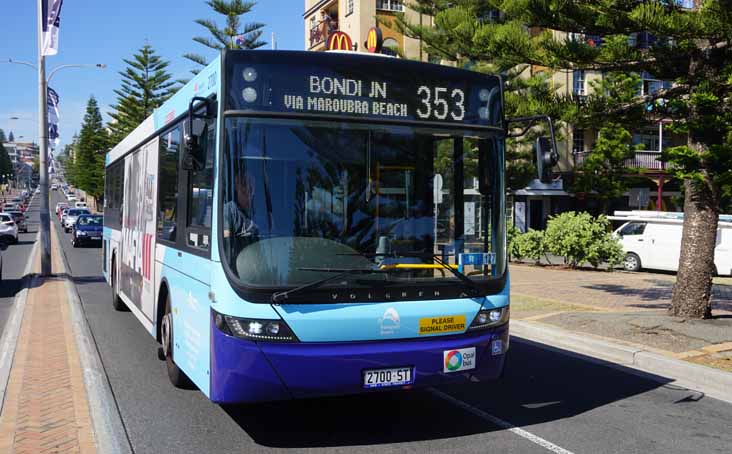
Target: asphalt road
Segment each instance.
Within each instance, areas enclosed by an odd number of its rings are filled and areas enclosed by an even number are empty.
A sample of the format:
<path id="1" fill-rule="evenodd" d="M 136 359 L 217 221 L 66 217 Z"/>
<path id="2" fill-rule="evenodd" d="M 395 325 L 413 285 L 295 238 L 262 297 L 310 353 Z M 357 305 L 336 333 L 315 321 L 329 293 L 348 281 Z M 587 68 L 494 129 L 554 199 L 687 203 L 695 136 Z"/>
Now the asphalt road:
<path id="1" fill-rule="evenodd" d="M 37 235 L 39 223 L 39 214 L 40 198 L 34 196 L 26 213 L 28 220 L 28 233 L 20 233 L 17 244 L 0 246 L 3 263 L 2 281 L 0 281 L 0 332 L 1 334 L 13 305 L 16 294 L 21 290 L 23 274 L 32 251 Z"/>
<path id="2" fill-rule="evenodd" d="M 168 383 L 164 362 L 157 360 L 157 345 L 130 312 L 114 312 L 108 287 L 101 276 L 101 248 L 71 248 L 68 235 L 62 233 L 62 244 L 133 449 L 137 453 L 245 453 L 282 451 L 341 452 L 559 453 L 729 453 L 732 446 L 732 406 L 691 391 L 653 381 L 589 361 L 552 352 L 527 343 L 512 341 L 505 378 L 500 382 L 488 382 L 428 390 L 229 407 L 212 404 L 198 390 L 177 390 Z"/>

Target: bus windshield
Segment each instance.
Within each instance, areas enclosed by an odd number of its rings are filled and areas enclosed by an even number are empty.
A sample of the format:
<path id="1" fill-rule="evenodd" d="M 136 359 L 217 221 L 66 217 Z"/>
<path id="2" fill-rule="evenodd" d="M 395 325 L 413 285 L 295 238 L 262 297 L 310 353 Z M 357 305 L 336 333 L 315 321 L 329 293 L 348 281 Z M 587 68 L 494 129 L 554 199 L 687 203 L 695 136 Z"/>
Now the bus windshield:
<path id="1" fill-rule="evenodd" d="M 427 282 L 454 281 L 456 276 L 444 268 L 443 261 L 478 282 L 502 277 L 505 269 L 503 200 L 503 164 L 499 159 L 502 143 L 496 133 L 403 126 L 322 121 L 258 119 L 232 116 L 226 119 L 221 231 L 224 255 L 229 272 L 242 286 L 276 288 L 298 286 L 325 277 L 339 269 L 395 269 L 396 273 L 361 274 L 327 283 L 327 287 L 375 285 L 374 281 L 395 280 L 402 285 L 421 285 Z"/>

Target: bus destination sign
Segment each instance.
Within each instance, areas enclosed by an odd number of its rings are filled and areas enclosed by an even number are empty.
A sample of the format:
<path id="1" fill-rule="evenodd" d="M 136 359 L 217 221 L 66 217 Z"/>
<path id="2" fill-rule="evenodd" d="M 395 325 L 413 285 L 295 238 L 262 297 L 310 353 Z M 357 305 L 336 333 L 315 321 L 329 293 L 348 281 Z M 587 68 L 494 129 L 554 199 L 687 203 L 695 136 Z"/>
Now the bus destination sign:
<path id="1" fill-rule="evenodd" d="M 232 58 L 225 73 L 228 78 L 227 110 L 277 112 L 286 113 L 336 116 L 427 122 L 454 123 L 481 126 L 500 126 L 502 121 L 500 81 L 495 77 L 448 67 L 380 57 L 341 54 L 329 55 L 311 52 L 278 52 L 300 57 L 277 62 L 262 56 L 275 52 L 241 53 L 248 58 Z"/>

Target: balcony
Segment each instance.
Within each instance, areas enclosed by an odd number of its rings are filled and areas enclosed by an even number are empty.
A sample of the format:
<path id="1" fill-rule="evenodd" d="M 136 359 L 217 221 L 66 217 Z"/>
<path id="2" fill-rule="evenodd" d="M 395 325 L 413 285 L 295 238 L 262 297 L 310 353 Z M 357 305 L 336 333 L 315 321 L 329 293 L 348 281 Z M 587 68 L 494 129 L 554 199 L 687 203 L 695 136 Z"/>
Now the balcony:
<path id="1" fill-rule="evenodd" d="M 651 151 L 647 150 L 640 150 L 635 152 L 635 156 L 625 160 L 625 166 L 629 168 L 636 168 L 648 171 L 666 171 L 666 163 L 657 160 L 661 154 L 658 150 Z M 587 151 L 583 152 L 574 152 L 576 168 L 580 167 L 584 161 L 585 157 L 592 151 Z"/>
<path id="2" fill-rule="evenodd" d="M 310 28 L 309 41 L 309 47 L 310 49 L 324 42 L 331 33 L 339 30 L 337 20 L 331 19 L 326 19 L 318 22 Z"/>

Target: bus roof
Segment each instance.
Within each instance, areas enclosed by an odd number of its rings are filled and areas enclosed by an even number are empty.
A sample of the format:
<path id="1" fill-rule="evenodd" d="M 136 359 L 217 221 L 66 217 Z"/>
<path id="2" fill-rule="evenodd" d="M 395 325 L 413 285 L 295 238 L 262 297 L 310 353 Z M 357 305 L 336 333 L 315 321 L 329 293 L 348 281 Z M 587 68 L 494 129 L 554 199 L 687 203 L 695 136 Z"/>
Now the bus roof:
<path id="1" fill-rule="evenodd" d="M 195 96 L 206 97 L 220 92 L 220 78 L 221 55 L 219 55 L 158 108 L 139 125 L 106 155 L 105 166 L 109 165 L 141 144 L 156 132 L 177 118 L 187 113 L 189 101 Z"/>

